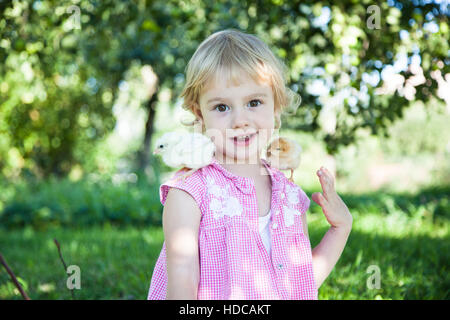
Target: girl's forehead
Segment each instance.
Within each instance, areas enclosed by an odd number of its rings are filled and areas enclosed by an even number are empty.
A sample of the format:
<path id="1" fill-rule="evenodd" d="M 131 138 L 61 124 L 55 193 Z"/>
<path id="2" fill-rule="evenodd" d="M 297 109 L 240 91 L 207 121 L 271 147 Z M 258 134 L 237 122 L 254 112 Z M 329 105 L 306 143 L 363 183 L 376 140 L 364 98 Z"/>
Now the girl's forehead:
<path id="1" fill-rule="evenodd" d="M 256 93 L 262 91 L 266 93 L 272 89 L 270 82 L 263 79 L 257 79 L 257 81 L 244 73 L 239 77 L 231 78 L 225 75 L 217 74 L 208 81 L 207 80 L 202 90 L 201 95 L 206 98 L 214 95 L 226 94 L 227 92 L 234 93 L 237 91 L 244 91 L 249 94 Z"/>

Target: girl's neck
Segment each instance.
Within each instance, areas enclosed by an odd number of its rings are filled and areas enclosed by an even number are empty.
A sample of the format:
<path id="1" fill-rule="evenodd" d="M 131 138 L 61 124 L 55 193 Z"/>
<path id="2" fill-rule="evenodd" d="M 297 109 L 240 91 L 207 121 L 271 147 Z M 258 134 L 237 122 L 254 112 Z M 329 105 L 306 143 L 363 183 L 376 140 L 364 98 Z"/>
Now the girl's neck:
<path id="1" fill-rule="evenodd" d="M 263 175 L 266 170 L 264 165 L 260 159 L 255 159 L 243 161 L 236 161 L 232 159 L 225 158 L 221 158 L 217 157 L 216 160 L 228 171 L 232 173 L 237 176 L 250 178 L 255 179 Z"/>

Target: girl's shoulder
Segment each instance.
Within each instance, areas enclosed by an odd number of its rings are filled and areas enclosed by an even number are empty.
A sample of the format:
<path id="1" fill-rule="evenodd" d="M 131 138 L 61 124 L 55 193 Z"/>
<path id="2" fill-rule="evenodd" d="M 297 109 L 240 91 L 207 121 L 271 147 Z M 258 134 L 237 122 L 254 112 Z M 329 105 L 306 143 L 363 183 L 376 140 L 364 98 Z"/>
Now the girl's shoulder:
<path id="1" fill-rule="evenodd" d="M 288 189 L 300 189 L 302 188 L 295 183 L 290 181 L 285 174 L 285 173 L 278 169 L 278 168 L 267 165 L 267 167 L 270 173 L 275 181 L 283 186 Z"/>
<path id="2" fill-rule="evenodd" d="M 191 195 L 200 207 L 204 201 L 207 189 L 212 183 L 220 185 L 224 184 L 220 173 L 214 165 L 210 163 L 210 165 L 200 168 L 195 171 L 183 180 L 182 176 L 187 172 L 181 169 L 175 172 L 168 180 L 161 184 L 160 189 L 160 198 L 162 205 L 164 205 L 169 191 L 172 188 L 180 189 Z"/>
<path id="3" fill-rule="evenodd" d="M 205 180 L 202 173 L 202 168 L 200 168 L 184 179 L 181 177 L 187 172 L 181 169 L 175 172 L 170 178 L 160 185 L 160 200 L 162 205 L 165 205 L 168 193 L 171 188 L 176 188 L 184 191 L 191 195 L 200 207 L 202 200 L 202 195 L 204 192 L 206 187 Z"/>

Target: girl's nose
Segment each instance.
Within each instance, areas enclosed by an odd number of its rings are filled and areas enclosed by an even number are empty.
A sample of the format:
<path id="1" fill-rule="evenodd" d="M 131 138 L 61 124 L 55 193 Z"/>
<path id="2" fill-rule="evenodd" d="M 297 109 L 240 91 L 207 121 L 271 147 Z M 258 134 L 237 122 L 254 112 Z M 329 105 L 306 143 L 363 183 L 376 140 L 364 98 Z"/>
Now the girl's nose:
<path id="1" fill-rule="evenodd" d="M 245 111 L 247 110 L 241 110 L 238 108 L 236 108 L 235 111 L 233 118 L 232 127 L 233 129 L 240 128 L 244 128 L 249 126 L 250 125 L 250 121 L 249 117 L 250 115 Z"/>

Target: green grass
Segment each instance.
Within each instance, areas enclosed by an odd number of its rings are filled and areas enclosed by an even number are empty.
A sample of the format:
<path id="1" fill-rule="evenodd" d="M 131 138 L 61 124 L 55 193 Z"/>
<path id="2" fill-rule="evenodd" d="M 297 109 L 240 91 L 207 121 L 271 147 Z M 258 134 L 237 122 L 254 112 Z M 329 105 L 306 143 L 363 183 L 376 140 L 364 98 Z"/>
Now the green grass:
<path id="1" fill-rule="evenodd" d="M 376 194 L 369 196 L 343 196 L 354 218 L 354 225 L 346 247 L 336 266 L 319 291 L 319 299 L 449 299 L 450 280 L 447 272 L 450 259 L 449 241 L 448 194 L 445 190 L 444 194 L 423 193 L 422 199 Z M 121 228 L 106 225 L 79 229 L 59 228 L 37 231 L 31 228 L 4 231 L 0 233 L 0 251 L 23 284 L 31 299 L 72 299 L 66 284 L 66 278 L 53 239 L 57 239 L 61 245 L 63 257 L 68 265 L 79 265 L 81 272 L 81 289 L 75 291 L 75 299 L 146 299 L 153 268 L 160 251 L 163 240 L 162 227 L 137 228 L 129 226 Z M 313 247 L 318 244 L 329 227 L 317 204 L 312 203 L 308 216 L 309 233 Z M 0 267 L 0 299 L 20 299 L 5 270 Z M 373 273 L 366 273 L 370 265 L 378 265 L 381 275 L 380 289 L 369 289 L 366 282 Z"/>
<path id="2" fill-rule="evenodd" d="M 80 267 L 81 279 L 81 289 L 74 292 L 75 299 L 145 299 L 154 265 L 158 257 L 163 239 L 163 233 L 161 228 L 152 228 L 141 230 L 132 227 L 120 228 L 104 226 L 76 230 L 60 228 L 46 231 L 35 231 L 31 228 L 0 233 L 0 251 L 16 275 L 21 279 L 27 292 L 31 299 L 71 299 L 70 291 L 66 287 L 66 275 L 55 244 L 52 239 L 56 238 L 60 244 L 63 257 L 67 265 L 76 265 Z M 0 268 L 0 299 L 12 299 L 21 298 L 11 282 L 5 270 Z"/>
<path id="3" fill-rule="evenodd" d="M 344 251 L 340 259 L 332 272 L 319 291 L 319 299 L 448 299 L 450 284 L 448 273 L 448 265 L 450 260 L 449 247 L 450 240 L 448 235 L 449 223 L 442 220 L 436 223 L 431 222 L 426 216 L 417 216 L 412 218 L 401 211 L 397 211 L 387 214 L 373 213 L 361 213 L 353 211 L 354 221 L 353 228 Z M 309 216 L 309 224 L 311 243 L 313 247 L 318 244 L 328 227 L 321 214 L 316 213 Z M 367 283 L 373 271 L 368 273 L 368 268 L 373 265 L 379 267 L 381 279 L 380 289 L 369 289 Z"/>

